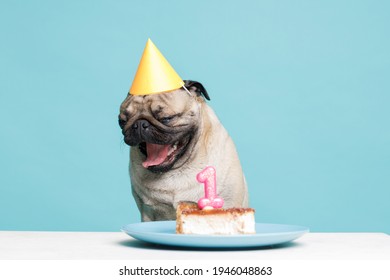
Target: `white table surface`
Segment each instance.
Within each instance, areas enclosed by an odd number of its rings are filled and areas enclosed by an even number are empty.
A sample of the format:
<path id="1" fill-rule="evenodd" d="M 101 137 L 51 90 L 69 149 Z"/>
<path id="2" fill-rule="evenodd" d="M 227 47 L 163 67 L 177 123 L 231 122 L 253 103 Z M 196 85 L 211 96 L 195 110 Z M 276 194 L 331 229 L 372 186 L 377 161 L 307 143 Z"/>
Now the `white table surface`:
<path id="1" fill-rule="evenodd" d="M 89 259 L 93 260 L 132 259 L 162 259 L 166 260 L 179 259 L 187 260 L 192 259 L 270 259 L 318 260 L 323 259 L 340 260 L 344 259 L 353 260 L 371 259 L 376 260 L 390 260 L 390 236 L 383 233 L 308 233 L 293 242 L 273 247 L 236 250 L 187 249 L 147 244 L 136 240 L 121 232 L 45 232 L 11 231 L 0 231 L 0 260 L 18 260 L 25 259 L 30 260 L 34 259 L 75 260 Z"/>

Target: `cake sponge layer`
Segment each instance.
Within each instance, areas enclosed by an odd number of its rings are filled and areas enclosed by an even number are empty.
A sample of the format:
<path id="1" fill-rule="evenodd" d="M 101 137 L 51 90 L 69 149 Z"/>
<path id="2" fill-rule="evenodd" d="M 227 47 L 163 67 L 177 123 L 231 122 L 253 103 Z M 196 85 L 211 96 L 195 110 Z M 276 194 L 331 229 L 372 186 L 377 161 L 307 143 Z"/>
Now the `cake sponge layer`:
<path id="1" fill-rule="evenodd" d="M 177 208 L 176 232 L 180 234 L 217 234 L 221 235 L 244 234 L 255 234 L 255 228 L 254 209 L 250 208 L 235 208 L 223 209 L 201 210 L 198 208 L 196 203 L 190 202 L 180 202 Z"/>

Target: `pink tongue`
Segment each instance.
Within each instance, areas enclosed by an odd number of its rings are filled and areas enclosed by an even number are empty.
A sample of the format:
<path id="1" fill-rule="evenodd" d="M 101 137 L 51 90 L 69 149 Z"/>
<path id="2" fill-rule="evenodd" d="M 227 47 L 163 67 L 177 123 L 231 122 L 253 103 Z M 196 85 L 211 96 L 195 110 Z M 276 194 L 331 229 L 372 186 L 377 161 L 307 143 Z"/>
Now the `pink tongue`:
<path id="1" fill-rule="evenodd" d="M 142 163 L 143 167 L 148 168 L 149 166 L 153 166 L 158 165 L 164 162 L 167 157 L 170 145 L 162 145 L 146 143 L 147 155 L 147 159 Z"/>

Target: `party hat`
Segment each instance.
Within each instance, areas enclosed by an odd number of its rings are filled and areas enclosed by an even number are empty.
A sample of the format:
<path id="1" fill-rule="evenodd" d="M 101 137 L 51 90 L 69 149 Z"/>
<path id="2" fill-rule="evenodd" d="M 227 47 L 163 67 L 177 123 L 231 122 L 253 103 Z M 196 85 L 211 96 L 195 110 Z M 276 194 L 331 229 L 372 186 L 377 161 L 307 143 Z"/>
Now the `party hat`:
<path id="1" fill-rule="evenodd" d="M 161 93 L 178 89 L 184 85 L 183 81 L 165 58 L 149 38 L 148 39 L 130 90 L 130 94 L 135 95 L 147 95 L 157 93 Z"/>

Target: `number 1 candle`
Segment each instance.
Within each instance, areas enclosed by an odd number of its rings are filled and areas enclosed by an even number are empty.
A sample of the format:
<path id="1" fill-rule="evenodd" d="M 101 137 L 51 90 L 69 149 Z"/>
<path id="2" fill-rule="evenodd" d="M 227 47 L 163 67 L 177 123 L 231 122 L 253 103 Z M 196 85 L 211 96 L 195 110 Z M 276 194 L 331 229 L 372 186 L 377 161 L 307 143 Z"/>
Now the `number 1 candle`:
<path id="1" fill-rule="evenodd" d="M 198 205 L 200 209 L 204 209 L 205 207 L 212 208 L 220 208 L 224 205 L 224 200 L 221 198 L 217 196 L 216 185 L 216 172 L 215 168 L 211 166 L 206 166 L 201 172 L 197 174 L 197 181 L 204 184 L 205 197 L 204 197 L 200 199 L 199 198 Z"/>

